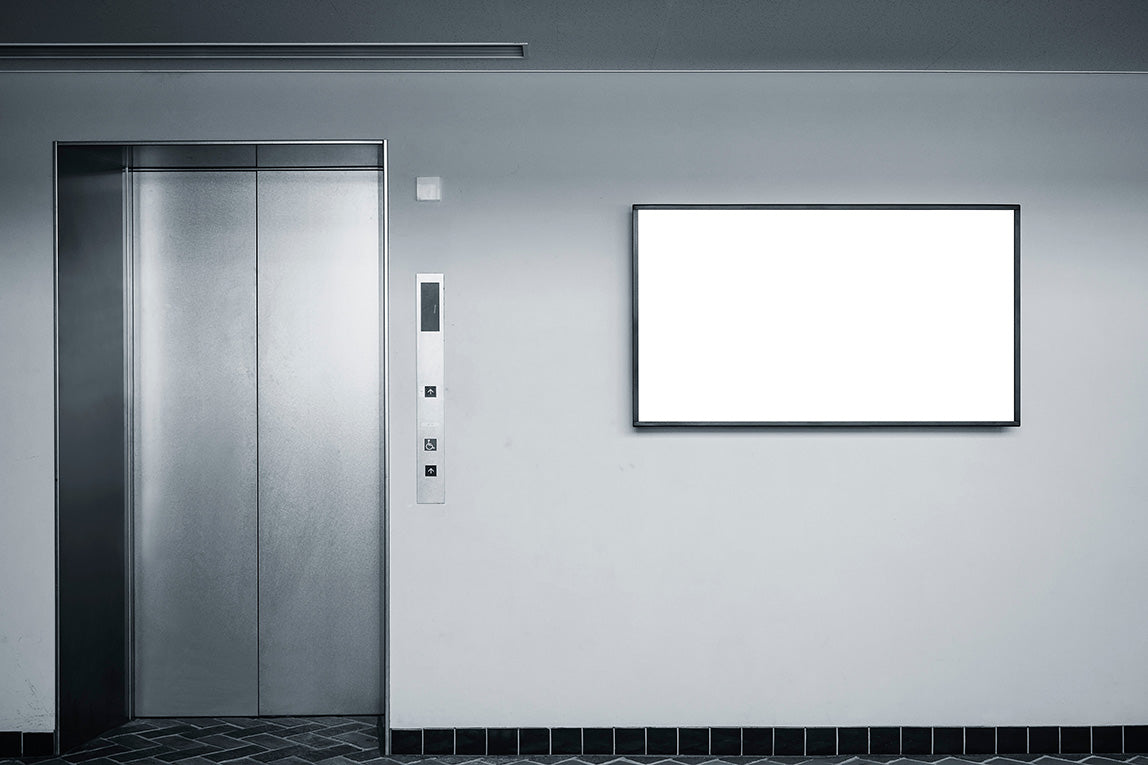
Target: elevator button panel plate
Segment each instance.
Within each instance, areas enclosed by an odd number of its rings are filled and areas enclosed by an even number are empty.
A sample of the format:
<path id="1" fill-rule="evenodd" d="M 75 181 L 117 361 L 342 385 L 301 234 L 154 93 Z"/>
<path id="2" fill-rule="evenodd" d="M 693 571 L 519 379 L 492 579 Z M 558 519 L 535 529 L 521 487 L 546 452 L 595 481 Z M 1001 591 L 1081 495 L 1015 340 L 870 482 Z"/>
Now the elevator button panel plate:
<path id="1" fill-rule="evenodd" d="M 442 274 L 416 274 L 416 390 L 419 394 L 416 398 L 417 447 L 416 456 L 416 500 L 418 504 L 445 504 L 445 489 L 446 467 L 445 463 L 444 374 L 444 298 Z"/>

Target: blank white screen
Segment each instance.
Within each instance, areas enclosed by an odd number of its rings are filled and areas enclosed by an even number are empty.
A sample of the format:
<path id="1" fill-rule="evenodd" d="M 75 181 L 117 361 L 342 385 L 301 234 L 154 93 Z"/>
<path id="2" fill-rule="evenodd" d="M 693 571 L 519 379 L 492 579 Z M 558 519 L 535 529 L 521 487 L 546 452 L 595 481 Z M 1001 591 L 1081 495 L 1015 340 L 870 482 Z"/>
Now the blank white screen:
<path id="1" fill-rule="evenodd" d="M 637 209 L 637 420 L 642 423 L 777 422 L 1012 422 L 1014 418 L 1014 209 Z"/>

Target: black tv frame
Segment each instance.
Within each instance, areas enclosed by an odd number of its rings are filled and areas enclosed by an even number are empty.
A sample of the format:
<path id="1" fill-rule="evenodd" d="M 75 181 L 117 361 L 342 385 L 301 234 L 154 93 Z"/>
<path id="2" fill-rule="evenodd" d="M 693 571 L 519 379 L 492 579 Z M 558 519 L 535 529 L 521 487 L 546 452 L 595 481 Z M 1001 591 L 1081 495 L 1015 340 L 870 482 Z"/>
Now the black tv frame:
<path id="1" fill-rule="evenodd" d="M 707 428 L 884 428 L 888 429 L 907 428 L 917 429 L 930 428 L 994 428 L 1019 427 L 1021 378 L 1020 359 L 1020 299 L 1020 204 L 633 204 L 631 218 L 631 298 L 632 426 L 642 429 Z M 1014 263 L 1013 280 L 1014 290 L 1013 419 L 1001 421 L 651 421 L 639 419 L 639 374 L 638 355 L 639 317 L 638 294 L 638 256 L 639 242 L 638 215 L 641 210 L 804 210 L 1012 210 L 1014 222 Z"/>

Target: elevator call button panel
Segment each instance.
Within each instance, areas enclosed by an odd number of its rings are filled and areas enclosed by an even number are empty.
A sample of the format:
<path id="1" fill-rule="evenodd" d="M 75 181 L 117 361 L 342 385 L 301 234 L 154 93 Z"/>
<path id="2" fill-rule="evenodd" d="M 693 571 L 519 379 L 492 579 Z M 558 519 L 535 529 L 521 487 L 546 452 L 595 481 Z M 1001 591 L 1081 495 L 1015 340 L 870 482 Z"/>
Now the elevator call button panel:
<path id="1" fill-rule="evenodd" d="M 416 279 L 416 377 L 416 427 L 417 432 L 416 471 L 416 501 L 420 504 L 445 504 L 445 469 L 444 366 L 443 274 L 417 274 Z"/>

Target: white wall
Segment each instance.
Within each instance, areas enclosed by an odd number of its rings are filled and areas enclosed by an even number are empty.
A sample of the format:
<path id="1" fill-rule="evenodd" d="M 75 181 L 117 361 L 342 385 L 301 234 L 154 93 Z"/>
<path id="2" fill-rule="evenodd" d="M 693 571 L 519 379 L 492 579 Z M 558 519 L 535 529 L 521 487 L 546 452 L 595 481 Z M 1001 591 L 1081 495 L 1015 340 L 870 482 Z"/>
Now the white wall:
<path id="1" fill-rule="evenodd" d="M 1148 77 L 1138 75 L 858 74 L 467 74 L 364 75 L 0 75 L 0 575 L 0 729 L 50 729 L 53 705 L 51 141 L 62 140 L 389 138 L 392 167 L 392 426 L 391 597 L 392 725 L 1051 724 L 1141 723 L 1148 719 L 1145 591 L 1148 485 L 1142 457 L 1148 446 L 1148 171 Z M 1022 428 L 1002 431 L 634 432 L 629 425 L 629 205 L 659 202 L 987 202 L 1022 204 Z M 446 273 L 448 505 L 414 503 L 414 273 Z M 436 205 L 413 201 L 415 175 L 443 175 L 445 199 Z"/>

